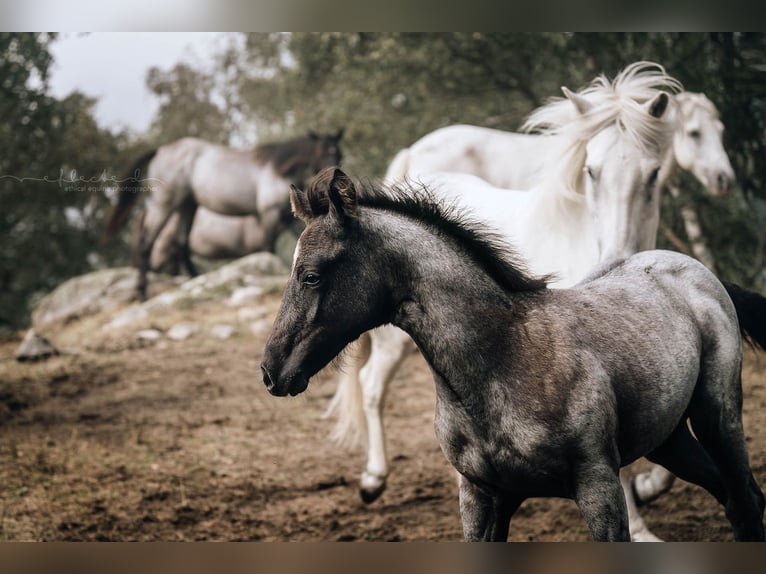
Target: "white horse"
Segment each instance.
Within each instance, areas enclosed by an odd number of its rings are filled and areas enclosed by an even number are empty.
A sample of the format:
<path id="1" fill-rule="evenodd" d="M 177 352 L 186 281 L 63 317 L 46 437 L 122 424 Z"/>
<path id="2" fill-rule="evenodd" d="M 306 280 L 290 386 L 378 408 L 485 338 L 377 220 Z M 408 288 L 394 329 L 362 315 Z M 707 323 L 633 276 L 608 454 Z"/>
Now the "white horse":
<path id="1" fill-rule="evenodd" d="M 457 124 L 437 129 L 398 152 L 387 169 L 385 180 L 392 184 L 405 178 L 416 179 L 420 175 L 447 171 L 473 174 L 500 188 L 527 190 L 541 181 L 547 166 L 551 165 L 551 138 L 557 137 L 546 134 L 517 133 L 470 125 Z M 673 96 L 678 112 L 678 125 L 673 137 L 673 154 L 669 155 L 661 174 L 661 182 L 667 181 L 676 165 L 692 173 L 713 197 L 727 194 L 736 178 L 722 140 L 724 127 L 716 107 L 703 93 L 681 92 Z M 548 121 L 560 125 L 573 118 L 577 110 L 564 99 L 561 103 L 541 108 L 531 115 L 522 129 L 532 130 Z"/>
<path id="2" fill-rule="evenodd" d="M 566 98 L 539 109 L 529 118 L 528 127 L 542 130 L 543 136 L 518 136 L 546 144 L 538 148 L 546 163 L 533 171 L 542 178 L 532 191 L 514 191 L 496 187 L 473 175 L 452 173 L 433 174 L 419 173 L 413 177 L 506 233 L 536 274 L 555 273 L 554 287 L 566 287 L 578 282 L 598 262 L 654 248 L 659 217 L 660 176 L 667 166 L 677 122 L 677 107 L 662 88 L 676 90 L 681 86 L 658 66 L 639 62 L 628 67 L 611 82 L 601 75 L 588 88 L 576 94 L 564 89 Z M 371 348 L 369 358 L 357 352 L 354 366 L 346 370 L 329 411 L 338 410 L 340 417 L 333 436 L 349 445 L 362 439 L 367 430 L 368 462 L 361 477 L 360 494 L 369 503 L 382 493 L 389 470 L 381 416 L 386 387 L 402 360 L 415 349 L 407 335 L 391 326 L 370 332 Z M 629 505 L 633 508 L 631 530 L 635 539 L 642 539 L 645 528 L 632 502 L 627 474 L 623 478 Z"/>

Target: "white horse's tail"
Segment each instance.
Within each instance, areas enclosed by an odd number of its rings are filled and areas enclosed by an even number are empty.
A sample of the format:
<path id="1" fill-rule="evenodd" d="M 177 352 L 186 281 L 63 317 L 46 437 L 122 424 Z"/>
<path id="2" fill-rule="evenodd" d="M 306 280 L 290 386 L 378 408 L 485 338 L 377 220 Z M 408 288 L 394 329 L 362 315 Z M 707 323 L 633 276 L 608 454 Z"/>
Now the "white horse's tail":
<path id="1" fill-rule="evenodd" d="M 410 148 L 404 148 L 397 153 L 389 165 L 385 175 L 384 182 L 389 185 L 403 182 L 406 178 L 408 174 L 410 166 Z"/>
<path id="2" fill-rule="evenodd" d="M 341 447 L 351 449 L 367 444 L 367 427 L 363 404 L 363 397 L 359 374 L 362 367 L 369 357 L 370 353 L 370 336 L 366 332 L 360 339 L 350 345 L 345 353 L 336 392 L 321 418 L 327 418 L 337 414 L 337 421 L 330 434 L 330 439 Z"/>

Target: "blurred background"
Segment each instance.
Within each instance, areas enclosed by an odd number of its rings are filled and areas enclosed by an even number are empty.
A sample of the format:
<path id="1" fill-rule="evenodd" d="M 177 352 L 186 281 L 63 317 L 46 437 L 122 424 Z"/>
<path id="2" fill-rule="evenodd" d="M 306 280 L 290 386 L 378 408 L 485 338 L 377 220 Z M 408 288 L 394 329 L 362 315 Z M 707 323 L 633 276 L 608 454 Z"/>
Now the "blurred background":
<path id="1" fill-rule="evenodd" d="M 763 33 L 239 33 L 4 33 L 0 33 L 0 242 L 0 330 L 17 330 L 28 325 L 30 310 L 38 299 L 68 278 L 97 269 L 127 264 L 130 258 L 130 225 L 119 240 L 105 245 L 100 238 L 113 197 L 111 179 L 121 177 L 133 161 L 145 151 L 187 135 L 242 148 L 305 134 L 310 130 L 332 133 L 343 127 L 343 166 L 356 177 L 381 177 L 394 153 L 436 128 L 459 122 L 515 131 L 529 112 L 560 93 L 561 86 L 578 89 L 602 72 L 611 78 L 632 61 L 658 61 L 690 91 L 705 93 L 718 108 L 726 128 L 723 140 L 738 179 L 735 190 L 724 198 L 710 197 L 690 175 L 678 173 L 681 199 L 664 193 L 659 247 L 691 252 L 681 208 L 692 205 L 698 215 L 704 240 L 720 277 L 764 293 L 766 286 L 766 37 Z"/>

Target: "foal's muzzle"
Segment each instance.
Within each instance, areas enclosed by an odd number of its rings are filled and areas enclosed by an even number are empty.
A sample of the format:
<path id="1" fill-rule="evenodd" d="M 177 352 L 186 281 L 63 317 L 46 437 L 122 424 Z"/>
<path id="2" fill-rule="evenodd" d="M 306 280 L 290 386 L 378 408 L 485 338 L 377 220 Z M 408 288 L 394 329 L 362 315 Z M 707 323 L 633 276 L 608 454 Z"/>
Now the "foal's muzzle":
<path id="1" fill-rule="evenodd" d="M 306 390 L 309 380 L 303 373 L 299 371 L 285 380 L 281 381 L 276 381 L 265 364 L 261 364 L 261 370 L 264 384 L 269 392 L 275 396 L 295 396 Z"/>

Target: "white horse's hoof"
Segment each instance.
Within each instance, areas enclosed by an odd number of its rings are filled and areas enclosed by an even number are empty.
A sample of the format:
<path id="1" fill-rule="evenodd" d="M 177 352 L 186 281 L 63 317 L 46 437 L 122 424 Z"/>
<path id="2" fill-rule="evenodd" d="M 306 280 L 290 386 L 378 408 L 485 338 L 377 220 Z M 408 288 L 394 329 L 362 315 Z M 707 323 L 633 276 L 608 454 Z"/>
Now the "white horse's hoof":
<path id="1" fill-rule="evenodd" d="M 663 542 L 663 540 L 659 538 L 646 529 L 643 529 L 636 532 L 631 532 L 631 542 Z"/>
<path id="2" fill-rule="evenodd" d="M 364 472 L 361 477 L 360 484 L 360 495 L 362 499 L 366 504 L 370 504 L 380 497 L 386 487 L 386 476 L 380 476 Z"/>

